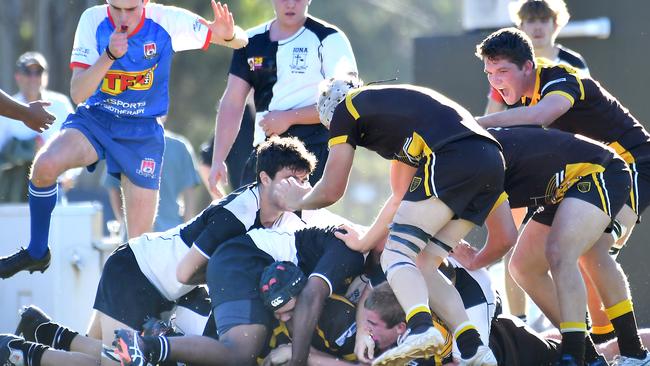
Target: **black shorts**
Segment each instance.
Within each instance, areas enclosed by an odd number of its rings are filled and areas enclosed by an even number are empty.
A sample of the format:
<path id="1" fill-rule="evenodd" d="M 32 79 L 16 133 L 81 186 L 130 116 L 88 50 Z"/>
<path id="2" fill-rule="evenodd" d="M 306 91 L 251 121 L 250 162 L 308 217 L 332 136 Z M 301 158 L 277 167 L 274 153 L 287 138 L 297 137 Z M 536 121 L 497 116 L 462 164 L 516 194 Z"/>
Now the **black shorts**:
<path id="1" fill-rule="evenodd" d="M 478 135 L 447 143 L 440 150 L 422 157 L 416 174 L 404 198 L 407 201 L 420 201 L 425 200 L 433 196 L 437 197 L 449 207 L 455 214 L 454 219 L 464 219 L 481 226 L 489 214 L 504 188 L 504 160 L 498 145 L 494 142 Z"/>
<path id="2" fill-rule="evenodd" d="M 492 322 L 490 334 L 489 347 L 493 352 L 500 366 L 522 366 L 526 365 L 545 366 L 550 366 L 555 365 L 559 357 L 560 351 L 560 345 L 558 341 L 542 338 L 540 334 L 536 332 L 524 324 L 520 319 L 511 316 L 503 315 L 494 318 Z"/>
<path id="3" fill-rule="evenodd" d="M 174 308 L 175 303 L 166 299 L 151 283 L 141 271 L 132 250 L 127 243 L 119 247 L 108 257 L 100 279 L 93 308 L 114 319 L 123 323 L 136 330 L 140 330 L 146 319 L 150 317 L 161 319 L 161 314 Z"/>
<path id="4" fill-rule="evenodd" d="M 639 221 L 640 223 L 640 218 L 645 209 L 650 205 L 650 161 L 643 161 L 641 162 L 629 164 L 629 166 L 632 176 L 632 186 L 629 197 L 626 203 L 634 210 L 639 217 Z"/>
<path id="5" fill-rule="evenodd" d="M 576 198 L 596 206 L 612 218 L 616 216 L 625 203 L 629 199 L 631 188 L 630 173 L 625 163 L 619 159 L 615 159 L 608 165 L 603 173 L 593 173 L 581 179 L 568 189 L 563 198 L 569 197 Z M 551 227 L 556 212 L 561 202 L 555 205 L 544 206 L 540 209 L 532 216 L 532 220 Z"/>
<path id="6" fill-rule="evenodd" d="M 217 334 L 221 336 L 230 329 L 238 325 L 259 324 L 269 326 L 273 316 L 263 303 L 259 294 L 259 282 L 264 268 L 274 262 L 273 258 L 258 248 L 249 236 L 243 235 L 227 241 L 220 246 L 209 260 L 206 275 L 215 319 L 217 326 Z"/>

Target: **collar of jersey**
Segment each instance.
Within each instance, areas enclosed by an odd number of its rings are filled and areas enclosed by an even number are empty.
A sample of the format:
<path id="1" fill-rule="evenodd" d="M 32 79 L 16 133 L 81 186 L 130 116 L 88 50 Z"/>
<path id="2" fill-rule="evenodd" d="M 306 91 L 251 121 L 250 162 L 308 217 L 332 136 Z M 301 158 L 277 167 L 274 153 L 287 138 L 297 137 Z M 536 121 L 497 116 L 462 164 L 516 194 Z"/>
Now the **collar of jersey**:
<path id="1" fill-rule="evenodd" d="M 134 28 L 133 32 L 129 33 L 127 37 L 129 38 L 136 34 L 142 27 L 144 25 L 145 19 L 146 7 L 143 7 L 142 15 L 139 23 L 135 29 Z M 110 23 L 114 29 L 116 28 L 115 24 L 110 13 L 109 7 L 107 5 L 106 9 L 107 11 L 107 15 L 109 19 Z"/>

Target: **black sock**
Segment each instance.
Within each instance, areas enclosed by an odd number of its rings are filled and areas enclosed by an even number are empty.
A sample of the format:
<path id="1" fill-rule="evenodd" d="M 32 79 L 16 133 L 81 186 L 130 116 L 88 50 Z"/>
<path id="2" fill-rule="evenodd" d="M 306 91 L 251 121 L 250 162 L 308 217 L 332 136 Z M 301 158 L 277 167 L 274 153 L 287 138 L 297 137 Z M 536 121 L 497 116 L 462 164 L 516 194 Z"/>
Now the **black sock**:
<path id="1" fill-rule="evenodd" d="M 477 328 L 471 328 L 464 331 L 458 335 L 456 335 L 456 342 L 459 350 L 463 359 L 469 359 L 475 355 L 479 346 L 483 345 L 478 332 Z"/>
<path id="2" fill-rule="evenodd" d="M 146 354 L 146 356 L 150 362 L 154 364 L 164 362 L 168 360 L 169 354 L 170 349 L 169 344 L 167 337 L 163 336 L 146 336 L 142 338 L 144 345 L 143 350 Z"/>
<path id="3" fill-rule="evenodd" d="M 610 331 L 610 332 L 602 334 L 598 334 L 590 333 L 591 338 L 595 344 L 603 344 L 607 342 L 616 338 L 617 337 L 615 331 Z"/>
<path id="4" fill-rule="evenodd" d="M 79 334 L 76 332 L 53 322 L 50 322 L 39 325 L 35 332 L 35 338 L 39 343 L 51 346 L 52 348 L 60 350 L 69 351 L 72 340 Z"/>
<path id="5" fill-rule="evenodd" d="M 589 335 L 588 333 L 585 338 L 585 361 L 587 362 L 591 362 L 595 361 L 600 358 L 602 358 L 602 355 L 598 353 L 596 349 L 593 341 Z"/>
<path id="6" fill-rule="evenodd" d="M 573 356 L 578 365 L 583 365 L 585 358 L 585 350 L 586 346 L 585 337 L 585 332 L 579 331 L 568 331 L 566 332 L 562 332 L 562 354 L 568 354 Z"/>
<path id="7" fill-rule="evenodd" d="M 423 332 L 427 330 L 428 328 L 433 326 L 433 321 L 432 316 L 430 313 L 422 311 L 415 314 L 409 319 L 406 326 L 410 329 L 412 334 L 418 334 Z"/>
<path id="8" fill-rule="evenodd" d="M 615 330 L 621 355 L 623 356 L 641 359 L 645 358 L 647 354 L 647 350 L 643 346 L 639 337 L 637 329 L 637 324 L 635 318 L 634 313 L 631 311 L 611 320 Z"/>
<path id="9" fill-rule="evenodd" d="M 20 349 L 23 353 L 24 361 L 26 366 L 40 366 L 41 360 L 44 353 L 49 347 L 45 345 L 22 340 L 20 341 L 16 341 L 10 342 L 9 346 L 15 349 Z"/>

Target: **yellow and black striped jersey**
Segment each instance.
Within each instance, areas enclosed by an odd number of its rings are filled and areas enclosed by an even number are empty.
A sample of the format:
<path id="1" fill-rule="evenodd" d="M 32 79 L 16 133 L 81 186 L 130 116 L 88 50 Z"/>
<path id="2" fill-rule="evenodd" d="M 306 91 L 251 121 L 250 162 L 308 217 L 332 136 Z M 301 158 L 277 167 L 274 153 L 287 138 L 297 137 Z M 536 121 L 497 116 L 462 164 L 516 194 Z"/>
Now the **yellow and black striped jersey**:
<path id="1" fill-rule="evenodd" d="M 633 115 L 613 96 L 596 81 L 573 68 L 565 65 L 551 65 L 539 62 L 536 71 L 535 90 L 532 98 L 522 97 L 522 103 L 526 106 L 536 105 L 544 96 L 556 94 L 564 96 L 571 102 L 572 106 L 568 111 L 551 123 L 549 127 L 586 136 L 611 146 L 629 163 L 636 161 L 650 159 L 650 135 Z"/>
<path id="2" fill-rule="evenodd" d="M 354 348 L 356 333 L 356 307 L 344 297 L 334 294 L 326 300 L 318 322 L 316 329 L 312 338 L 311 346 L 320 351 L 350 361 L 355 361 Z M 290 343 L 291 341 L 291 336 L 287 326 L 284 322 L 277 322 L 272 332 L 269 344 L 270 349 L 274 349 L 280 345 Z"/>
<path id="3" fill-rule="evenodd" d="M 511 207 L 531 207 L 558 203 L 564 196 L 567 190 L 583 177 L 595 173 L 603 172 L 612 159 L 620 159 L 613 149 L 589 138 L 552 129 L 546 129 L 535 126 L 526 127 L 492 128 L 487 130 L 501 143 L 506 166 L 504 189 L 507 195 Z"/>
<path id="4" fill-rule="evenodd" d="M 365 147 L 390 160 L 396 159 L 417 167 L 420 158 L 438 150 L 447 143 L 471 136 L 482 136 L 493 141 L 495 140 L 480 126 L 466 109 L 438 92 L 427 88 L 408 85 L 394 85 L 389 86 L 370 86 L 352 90 L 336 108 L 330 126 L 330 147 L 342 143 Z"/>

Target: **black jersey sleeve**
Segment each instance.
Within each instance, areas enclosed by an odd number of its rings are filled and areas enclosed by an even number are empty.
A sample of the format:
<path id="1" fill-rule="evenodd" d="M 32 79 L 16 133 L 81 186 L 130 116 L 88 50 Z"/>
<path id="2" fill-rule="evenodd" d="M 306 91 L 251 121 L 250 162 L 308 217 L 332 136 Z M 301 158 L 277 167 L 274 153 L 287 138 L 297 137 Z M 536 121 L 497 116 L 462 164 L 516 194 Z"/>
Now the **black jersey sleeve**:
<path id="1" fill-rule="evenodd" d="M 335 145 L 345 143 L 350 144 L 355 150 L 358 143 L 358 131 L 357 133 L 358 126 L 357 122 L 346 106 L 346 100 L 344 100 L 336 107 L 330 125 L 330 138 L 328 144 L 330 148 Z"/>
<path id="2" fill-rule="evenodd" d="M 247 52 L 246 53 L 247 47 L 243 47 L 243 48 L 235 50 L 232 58 L 229 73 L 233 75 L 237 76 L 244 80 L 250 84 L 252 84 L 251 82 L 250 67 L 248 63 Z"/>
<path id="3" fill-rule="evenodd" d="M 330 287 L 331 293 L 338 294 L 344 294 L 347 288 L 355 277 L 361 274 L 364 269 L 364 258 L 362 253 L 353 250 L 347 247 L 344 242 L 337 238 L 331 232 L 324 240 L 324 251 L 309 277 L 316 276 L 320 277 L 326 281 Z"/>
<path id="4" fill-rule="evenodd" d="M 243 223 L 230 211 L 222 207 L 216 207 L 211 214 L 204 229 L 193 244 L 207 259 L 211 256 L 220 244 L 232 238 L 246 233 L 246 229 Z"/>
<path id="5" fill-rule="evenodd" d="M 573 106 L 578 99 L 584 99 L 584 87 L 578 73 L 570 67 L 562 66 L 555 66 L 544 71 L 547 73 L 544 83 L 540 85 L 540 98 L 550 95 L 556 94 L 561 95 L 568 99 Z"/>

